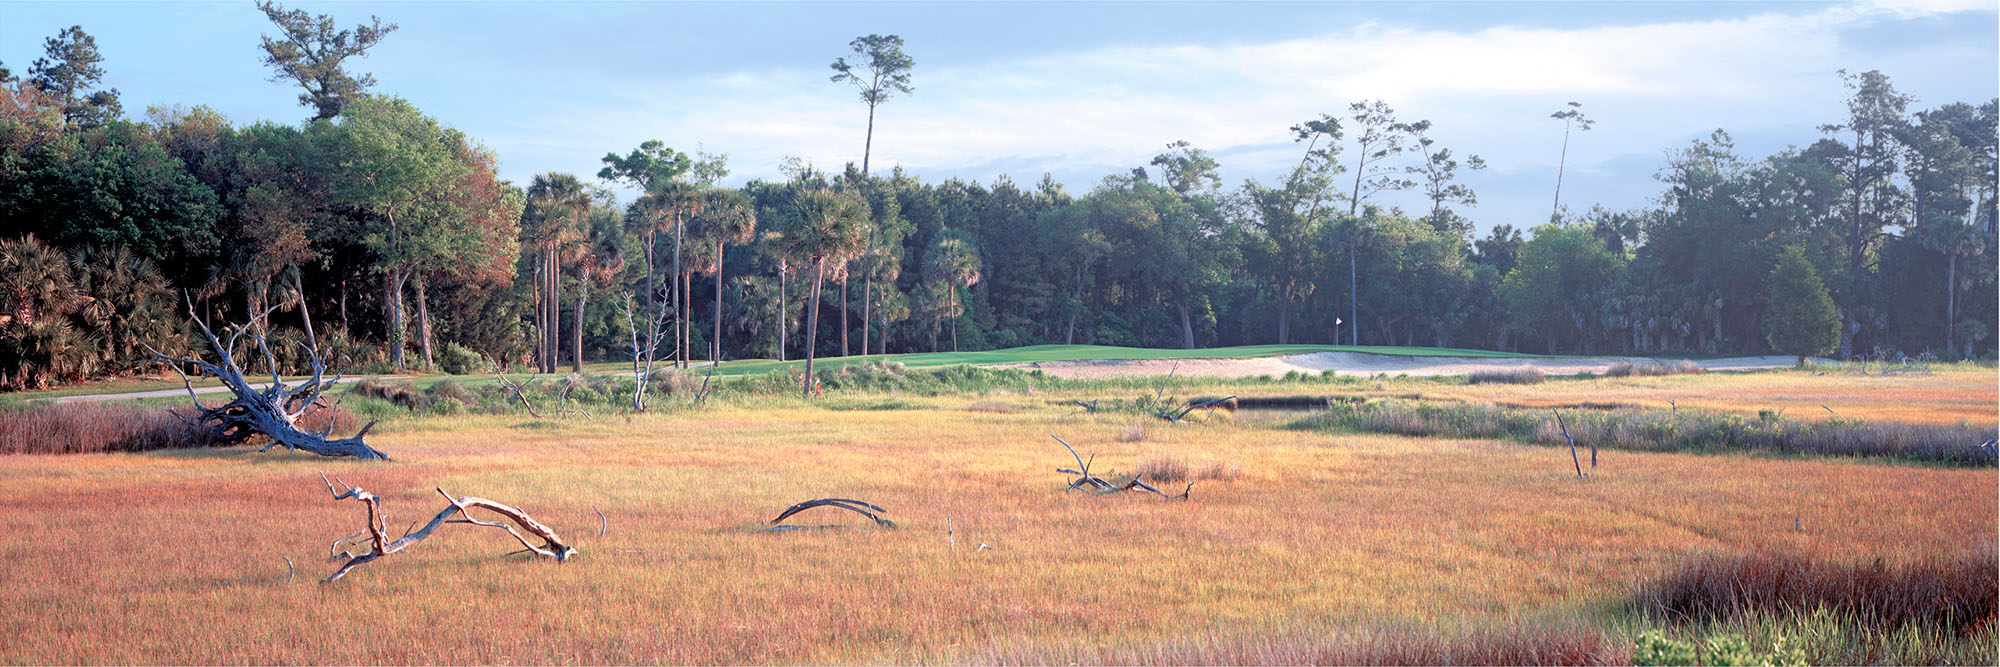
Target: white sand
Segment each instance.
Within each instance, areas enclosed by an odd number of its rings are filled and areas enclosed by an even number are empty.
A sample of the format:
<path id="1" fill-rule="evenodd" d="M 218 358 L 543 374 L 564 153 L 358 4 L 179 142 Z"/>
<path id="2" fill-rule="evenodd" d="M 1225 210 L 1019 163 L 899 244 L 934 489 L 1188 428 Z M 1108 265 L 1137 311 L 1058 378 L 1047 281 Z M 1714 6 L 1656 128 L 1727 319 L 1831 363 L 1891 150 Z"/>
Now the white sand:
<path id="1" fill-rule="evenodd" d="M 1534 368 L 1548 375 L 1570 375 L 1584 372 L 1603 373 L 1611 366 L 1620 362 L 1645 363 L 1653 360 L 1639 357 L 1497 358 L 1389 355 L 1347 352 L 1321 352 L 1307 354 L 1252 358 L 1180 359 L 1177 371 L 1173 360 L 1083 360 L 1010 365 L 1015 368 L 1038 368 L 1052 375 L 1069 378 L 1095 378 L 1162 375 L 1172 372 L 1178 375 L 1237 378 L 1269 375 L 1277 378 L 1293 371 L 1317 375 L 1329 369 L 1342 376 L 1372 377 L 1378 374 L 1422 376 L 1465 375 L 1478 371 Z M 1694 362 L 1709 371 L 1734 371 L 1789 367 L 1795 363 L 1793 356 L 1765 355 L 1702 360 Z"/>

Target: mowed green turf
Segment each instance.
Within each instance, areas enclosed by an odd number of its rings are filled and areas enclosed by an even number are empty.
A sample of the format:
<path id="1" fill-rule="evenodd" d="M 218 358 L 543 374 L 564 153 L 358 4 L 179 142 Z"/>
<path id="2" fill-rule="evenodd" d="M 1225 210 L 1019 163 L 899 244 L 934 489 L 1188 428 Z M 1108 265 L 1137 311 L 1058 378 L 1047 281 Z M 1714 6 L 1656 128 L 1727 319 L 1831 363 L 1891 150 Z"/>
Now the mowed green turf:
<path id="1" fill-rule="evenodd" d="M 844 357 L 822 357 L 815 360 L 815 370 L 838 368 L 851 364 L 890 362 L 917 369 L 962 365 L 1001 365 L 1088 360 L 1155 360 L 1269 357 L 1322 352 L 1347 352 L 1420 357 L 1528 358 L 1545 356 L 1480 350 L 1423 347 L 1311 345 L 1295 344 L 1186 349 L 1169 349 L 1084 345 L 1042 345 L 984 351 L 859 355 Z M 67 396 L 107 394 L 180 389 L 180 381 L 146 381 L 126 379 L 39 391 L 0 394 L 0 405 Z M 743 359 L 724 362 L 716 372 L 719 377 L 752 376 L 786 368 L 803 367 L 804 360 Z M 420 388 L 448 378 L 467 384 L 491 381 L 491 375 L 452 376 L 437 374 L 417 374 L 409 380 Z M 631 374 L 633 366 L 629 360 L 585 363 L 585 372 L 594 375 Z M 197 379 L 195 387 L 220 386 L 214 379 Z M 512 373 L 508 376 L 523 379 L 536 376 L 530 373 Z M 155 400 L 185 400 L 185 394 Z M 663 360 L 654 365 L 657 370 L 671 366 Z M 559 366 L 558 375 L 567 373 L 568 365 Z M 289 382 L 304 378 L 287 378 Z"/>
<path id="2" fill-rule="evenodd" d="M 1140 348 L 1091 345 L 1040 345 L 987 351 L 889 354 L 818 358 L 814 368 L 834 368 L 854 363 L 895 362 L 909 368 L 930 368 L 955 365 L 999 365 L 1087 360 L 1155 360 L 1270 357 L 1323 352 L 1351 352 L 1403 356 L 1438 357 L 1521 358 L 1541 356 L 1495 351 L 1421 347 L 1310 345 L 1293 344 L 1184 349 Z M 723 363 L 717 375 L 737 375 L 758 374 L 781 368 L 803 365 L 803 360 L 778 361 L 769 359 L 746 359 Z"/>

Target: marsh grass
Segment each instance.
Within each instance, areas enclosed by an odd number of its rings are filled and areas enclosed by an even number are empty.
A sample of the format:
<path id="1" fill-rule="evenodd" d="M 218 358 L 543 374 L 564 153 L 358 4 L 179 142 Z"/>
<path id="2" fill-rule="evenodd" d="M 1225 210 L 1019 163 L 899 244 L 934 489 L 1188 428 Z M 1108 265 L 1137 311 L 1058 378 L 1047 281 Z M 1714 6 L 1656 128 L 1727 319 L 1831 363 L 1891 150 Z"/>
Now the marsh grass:
<path id="1" fill-rule="evenodd" d="M 1105 646 L 1087 646 L 1057 642 L 1017 643 L 995 648 L 969 662 L 980 664 L 1022 665 L 1627 665 L 1631 651 L 1623 644 L 1581 621 L 1559 624 L 1499 623 L 1481 627 L 1441 628 L 1330 628 L 1288 631 L 1272 635 L 1245 637 L 1210 632 L 1176 639 Z"/>
<path id="2" fill-rule="evenodd" d="M 1641 624 L 1663 628 L 1666 636 L 1682 638 L 1690 645 L 1704 645 L 1720 637 L 1753 648 L 1786 646 L 1807 664 L 1929 664 L 1994 665 L 2000 658 L 2000 633 L 1996 633 L 1996 604 L 2000 599 L 2000 571 L 1992 550 L 1945 556 L 1931 554 L 1900 562 L 1826 560 L 1797 553 L 1764 551 L 1749 553 L 1703 555 L 1635 584 L 1630 604 Z"/>
<path id="3" fill-rule="evenodd" d="M 1752 452 L 1789 455 L 1868 457 L 1974 466 L 1995 466 L 1994 450 L 1978 446 L 1995 436 L 1992 428 L 1964 425 L 1918 424 L 1840 419 L 1813 421 L 1788 419 L 1771 410 L 1758 418 L 1693 410 L 1616 409 L 1602 410 L 1563 410 L 1564 422 L 1579 446 L 1641 451 Z M 1430 437 L 1508 439 L 1543 445 L 1561 445 L 1567 443 L 1552 410 L 1503 407 L 1472 403 L 1389 399 L 1358 404 L 1330 402 L 1327 412 L 1294 421 L 1294 428 L 1348 431 Z"/>
<path id="4" fill-rule="evenodd" d="M 210 430 L 171 413 L 163 407 L 111 402 L 54 403 L 0 407 L 0 454 L 69 454 L 206 448 L 222 445 L 213 438 Z M 312 409 L 300 420 L 300 426 L 315 432 L 328 426 L 329 420 L 338 420 L 334 427 L 358 428 L 360 423 L 354 414 L 342 407 Z M 250 444 L 261 444 L 261 437 Z"/>

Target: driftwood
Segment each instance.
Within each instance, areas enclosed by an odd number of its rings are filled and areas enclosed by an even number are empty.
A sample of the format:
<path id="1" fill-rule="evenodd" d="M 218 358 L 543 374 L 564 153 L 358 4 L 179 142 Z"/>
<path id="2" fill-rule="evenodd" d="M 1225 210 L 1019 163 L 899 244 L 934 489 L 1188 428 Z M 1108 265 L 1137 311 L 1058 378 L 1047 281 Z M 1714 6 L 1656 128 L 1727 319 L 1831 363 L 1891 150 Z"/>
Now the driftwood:
<path id="1" fill-rule="evenodd" d="M 533 417 L 539 418 L 539 413 L 527 396 L 525 389 L 517 382 L 505 374 L 499 364 L 491 358 L 482 355 L 490 372 L 494 377 L 501 388 L 514 396 Z"/>
<path id="2" fill-rule="evenodd" d="M 834 526 L 789 526 L 777 525 L 788 518 L 805 510 L 820 507 L 830 507 L 844 509 L 861 514 L 883 528 L 894 529 L 899 528 L 894 522 L 880 517 L 876 513 L 887 513 L 886 509 L 864 501 L 840 498 L 824 498 L 800 502 L 789 507 L 776 517 L 766 522 L 770 526 L 765 532 L 827 528 Z"/>
<path id="3" fill-rule="evenodd" d="M 1089 472 L 1090 463 L 1094 463 L 1094 454 L 1088 462 L 1069 445 L 1058 436 L 1050 436 L 1064 446 L 1078 463 L 1078 469 L 1059 468 L 1055 471 L 1078 476 L 1069 483 L 1065 492 L 1081 490 L 1094 495 L 1105 495 L 1134 490 L 1143 490 L 1153 492 L 1168 500 L 1189 500 L 1193 483 L 1189 482 L 1183 492 L 1176 494 L 1169 494 L 1142 481 L 1138 475 L 1134 476 L 1123 485 L 1115 484 Z"/>
<path id="4" fill-rule="evenodd" d="M 1080 400 L 1072 399 L 1070 402 L 1083 409 L 1085 413 L 1095 414 L 1098 410 L 1099 399 L 1094 399 L 1087 403 Z"/>
<path id="5" fill-rule="evenodd" d="M 345 554 L 349 559 L 321 582 L 331 582 L 344 576 L 354 568 L 408 548 L 427 537 L 443 524 L 468 524 L 502 529 L 521 543 L 525 549 L 512 553 L 531 553 L 563 563 L 578 552 L 575 548 L 564 543 L 554 531 L 518 509 L 495 501 L 471 496 L 454 498 L 440 488 L 436 490 L 449 504 L 419 530 L 413 524 L 398 538 L 390 540 L 387 535 L 387 516 L 380 508 L 380 499 L 372 493 L 341 483 L 345 491 L 337 490 L 334 486 L 338 479 L 329 479 L 322 473 L 322 479 L 334 501 L 353 498 L 368 506 L 368 525 L 364 532 L 334 542 L 330 558 L 336 560 Z M 482 509 L 499 515 L 514 524 L 478 520 L 469 511 L 473 509 Z M 363 538 L 370 548 L 367 552 L 357 555 L 346 554 L 342 546 Z M 543 541 L 540 547 L 531 542 L 521 530 Z"/>
<path id="6" fill-rule="evenodd" d="M 1159 408 L 1152 415 L 1171 422 L 1179 422 L 1196 409 L 1206 409 L 1211 412 L 1217 405 L 1221 405 L 1235 399 L 1234 395 L 1226 397 L 1204 400 L 1189 400 L 1177 407 Z"/>
<path id="7" fill-rule="evenodd" d="M 214 363 L 195 358 L 168 355 L 148 345 L 146 349 L 180 376 L 199 413 L 188 415 L 170 409 L 174 414 L 211 428 L 211 438 L 225 444 L 239 444 L 261 434 L 271 440 L 258 451 L 279 447 L 327 456 L 351 456 L 362 459 L 386 460 L 390 457 L 366 444 L 364 438 L 374 422 L 364 425 L 355 435 L 340 439 L 329 439 L 334 422 L 315 434 L 299 427 L 298 420 L 313 408 L 332 408 L 322 401 L 325 391 L 342 380 L 338 370 L 328 379 L 325 359 L 314 345 L 299 345 L 308 357 L 312 373 L 308 380 L 289 387 L 282 379 L 276 358 L 260 325 L 277 306 L 256 314 L 247 323 L 229 326 L 226 343 L 197 315 L 190 297 L 187 311 L 217 358 Z M 236 357 L 237 346 L 247 336 L 264 359 L 271 379 L 263 389 L 254 388 L 245 377 L 245 370 Z M 235 399 L 212 407 L 204 403 L 192 388 L 192 379 L 181 369 L 183 365 L 198 369 L 200 375 L 217 378 L 231 391 Z"/>
<path id="8" fill-rule="evenodd" d="M 581 409 L 572 409 L 567 407 L 568 396 L 577 384 L 577 377 L 574 373 L 565 378 L 565 383 L 557 397 L 556 415 L 560 417 L 570 414 L 580 414 L 586 418 L 594 420 L 594 416 L 589 411 Z"/>

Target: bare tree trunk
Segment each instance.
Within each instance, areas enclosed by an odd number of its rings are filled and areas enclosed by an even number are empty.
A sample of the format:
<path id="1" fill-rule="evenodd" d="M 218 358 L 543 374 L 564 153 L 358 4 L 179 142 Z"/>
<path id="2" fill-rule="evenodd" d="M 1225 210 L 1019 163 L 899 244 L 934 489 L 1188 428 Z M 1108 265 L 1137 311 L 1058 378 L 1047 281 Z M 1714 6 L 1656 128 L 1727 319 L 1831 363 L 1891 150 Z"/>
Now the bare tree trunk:
<path id="1" fill-rule="evenodd" d="M 958 286 L 954 284 L 947 287 L 950 291 L 950 313 L 952 313 L 951 322 L 951 338 L 954 352 L 959 352 L 958 339 L 958 321 L 959 319 L 957 299 Z"/>
<path id="2" fill-rule="evenodd" d="M 317 348 L 316 334 L 307 304 L 307 299 L 302 280 L 302 268 L 293 272 L 293 285 L 299 300 L 298 305 L 307 339 L 308 345 Z"/>
<path id="3" fill-rule="evenodd" d="M 777 359 L 781 362 L 786 361 L 785 347 L 788 334 L 786 323 L 787 319 L 785 305 L 785 278 L 787 263 L 781 258 L 778 276 L 777 343 Z"/>
<path id="4" fill-rule="evenodd" d="M 1282 345 L 1289 343 L 1289 321 L 1290 299 L 1281 294 L 1279 304 L 1278 335 L 1278 343 Z"/>
<path id="5" fill-rule="evenodd" d="M 406 370 L 404 350 L 404 315 L 402 307 L 402 290 L 405 277 L 402 270 L 391 270 L 384 275 L 384 292 L 389 344 L 390 362 L 397 371 Z"/>
<path id="6" fill-rule="evenodd" d="M 1189 313 L 1189 308 L 1184 298 L 1176 303 L 1183 330 L 1183 337 L 1184 349 L 1195 349 L 1195 343 Z"/>
<path id="7" fill-rule="evenodd" d="M 869 112 L 866 137 L 864 145 L 864 152 L 863 175 L 866 176 L 869 172 L 869 160 L 872 149 L 872 131 L 875 112 L 875 104 L 871 103 L 869 106 Z"/>
<path id="8" fill-rule="evenodd" d="M 676 353 L 676 367 L 686 368 L 685 331 L 685 321 L 687 312 L 685 290 L 679 282 L 682 277 L 681 254 L 684 230 L 684 220 L 680 213 L 675 214 L 675 244 L 673 260 L 673 270 L 676 282 L 674 302 L 679 321 L 676 326 L 680 333 L 680 348 Z"/>
<path id="9" fill-rule="evenodd" d="M 427 282 L 420 272 L 415 278 L 415 286 L 418 316 L 418 325 L 421 349 L 427 371 L 435 368 L 434 353 L 431 324 L 427 306 Z"/>
<path id="10" fill-rule="evenodd" d="M 1077 314 L 1073 311 L 1069 316 L 1067 322 L 1065 336 L 1065 345 L 1073 345 L 1075 337 Z"/>
<path id="11" fill-rule="evenodd" d="M 821 258 L 815 266 L 815 278 L 811 294 L 811 307 L 808 317 L 808 343 L 806 349 L 806 360 L 802 391 L 804 397 L 811 398 L 813 386 L 813 369 L 816 352 L 816 336 L 820 294 L 823 278 L 825 259 Z"/>
<path id="12" fill-rule="evenodd" d="M 848 276 L 844 274 L 841 281 L 840 289 L 841 315 L 840 319 L 841 327 L 841 357 L 849 356 L 849 307 Z"/>
<path id="13" fill-rule="evenodd" d="M 1956 266 L 1957 252 L 1952 252 L 1948 256 L 1947 305 L 1945 348 L 1949 350 L 1954 349 L 1955 327 L 1956 279 Z"/>
<path id="14" fill-rule="evenodd" d="M 579 275 L 579 289 L 572 317 L 572 373 L 583 373 L 582 354 L 583 326 L 583 318 L 587 309 L 587 302 L 590 284 L 588 277 Z"/>
<path id="15" fill-rule="evenodd" d="M 861 344 L 860 348 L 863 355 L 869 354 L 870 346 L 870 318 L 872 314 L 872 265 L 864 277 L 864 298 L 863 311 L 861 315 Z"/>
<path id="16" fill-rule="evenodd" d="M 723 287 L 724 279 L 723 242 L 717 241 L 716 250 L 717 263 L 715 275 L 715 297 L 713 305 L 713 324 L 714 332 L 711 347 L 711 363 L 719 364 L 722 359 L 722 343 L 723 339 L 722 318 Z"/>

